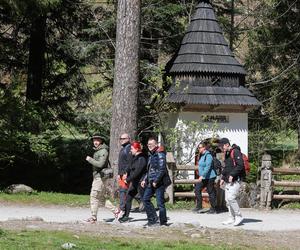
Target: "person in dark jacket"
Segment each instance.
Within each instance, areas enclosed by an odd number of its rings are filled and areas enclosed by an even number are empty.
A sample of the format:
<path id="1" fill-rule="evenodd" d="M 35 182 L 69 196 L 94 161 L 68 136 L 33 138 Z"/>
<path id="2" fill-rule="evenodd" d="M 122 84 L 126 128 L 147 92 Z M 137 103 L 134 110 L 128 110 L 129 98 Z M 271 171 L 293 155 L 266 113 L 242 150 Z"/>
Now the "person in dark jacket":
<path id="1" fill-rule="evenodd" d="M 133 157 L 129 168 L 127 171 L 127 177 L 124 181 L 129 184 L 129 188 L 127 192 L 126 198 L 125 213 L 123 217 L 119 219 L 120 222 L 124 222 L 129 220 L 129 215 L 131 208 L 133 199 L 141 190 L 140 186 L 142 177 L 145 175 L 147 163 L 146 159 L 142 152 L 142 147 L 140 143 L 140 142 L 135 141 L 131 143 L 131 153 Z M 141 198 L 143 194 L 140 193 Z"/>
<path id="2" fill-rule="evenodd" d="M 119 190 L 120 206 L 119 204 L 120 213 L 117 218 L 121 218 L 125 214 L 126 194 L 128 190 L 129 185 L 125 181 L 127 177 L 127 176 L 126 172 L 129 168 L 132 156 L 130 150 L 131 147 L 130 142 L 130 136 L 126 133 L 125 133 L 120 136 L 120 143 L 122 147 L 119 153 L 118 164 L 118 178 Z"/>
<path id="3" fill-rule="evenodd" d="M 242 223 L 243 219 L 237 200 L 237 196 L 239 192 L 240 186 L 240 182 L 245 178 L 245 172 L 243 158 L 241 152 L 238 148 L 234 148 L 230 145 L 230 141 L 226 138 L 222 138 L 219 142 L 221 148 L 222 148 L 225 155 L 225 159 L 224 160 L 225 166 L 222 172 L 222 178 L 221 176 L 220 186 L 223 186 L 225 182 L 225 198 L 226 202 L 229 212 L 229 219 L 223 222 L 224 225 L 228 225 L 233 224 L 234 226 L 238 226 Z"/>
<path id="4" fill-rule="evenodd" d="M 150 138 L 147 145 L 150 153 L 148 160 L 147 169 L 147 173 L 142 182 L 141 181 L 141 186 L 145 188 L 143 199 L 144 204 L 147 216 L 148 222 L 145 226 L 152 226 L 157 225 L 158 219 L 155 209 L 151 201 L 151 199 L 155 193 L 156 197 L 157 205 L 159 209 L 159 219 L 160 225 L 167 225 L 167 217 L 165 205 L 164 194 L 166 188 L 164 179 L 167 175 L 166 160 L 166 156 L 165 152 L 161 151 L 156 139 Z"/>

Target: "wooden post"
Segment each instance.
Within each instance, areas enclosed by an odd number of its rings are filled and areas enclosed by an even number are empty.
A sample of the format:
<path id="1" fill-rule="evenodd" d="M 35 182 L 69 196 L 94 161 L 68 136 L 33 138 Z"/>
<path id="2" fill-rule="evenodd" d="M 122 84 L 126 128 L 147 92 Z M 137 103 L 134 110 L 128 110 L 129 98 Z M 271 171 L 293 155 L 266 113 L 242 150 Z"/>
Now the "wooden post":
<path id="1" fill-rule="evenodd" d="M 169 202 L 170 204 L 174 204 L 174 171 L 176 168 L 176 166 L 174 158 L 172 153 L 171 152 L 167 152 L 166 159 L 167 157 L 167 166 L 169 175 L 172 182 L 170 186 L 166 189 L 166 193 L 168 194 L 169 198 Z"/>

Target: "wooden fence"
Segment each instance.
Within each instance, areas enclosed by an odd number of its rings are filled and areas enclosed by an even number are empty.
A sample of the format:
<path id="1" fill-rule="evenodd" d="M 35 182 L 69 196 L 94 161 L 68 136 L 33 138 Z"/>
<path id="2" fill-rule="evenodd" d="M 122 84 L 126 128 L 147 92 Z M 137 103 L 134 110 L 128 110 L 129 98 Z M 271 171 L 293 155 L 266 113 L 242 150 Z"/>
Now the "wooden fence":
<path id="1" fill-rule="evenodd" d="M 176 165 L 174 158 L 172 153 L 168 152 L 167 155 L 167 165 L 170 177 L 172 181 L 172 184 L 167 188 L 166 192 L 168 193 L 169 199 L 169 203 L 173 204 L 175 200 L 175 198 L 184 197 L 195 197 L 195 195 L 194 191 L 190 192 L 175 192 L 175 187 L 176 185 L 185 184 L 193 184 L 197 183 L 198 179 L 176 179 L 175 173 L 177 173 L 177 171 L 194 171 L 198 169 L 198 167 L 194 165 Z M 202 197 L 207 199 L 208 195 L 208 194 L 202 192 Z"/>
<path id="2" fill-rule="evenodd" d="M 282 180 L 280 181 L 274 180 L 272 182 L 273 190 L 275 186 L 276 187 L 285 187 L 300 188 L 300 168 L 273 168 L 272 172 L 273 178 L 277 175 L 299 175 L 299 180 L 297 181 L 292 181 Z M 300 195 L 290 194 L 282 194 L 284 195 L 277 194 L 273 194 L 273 196 L 272 198 L 276 200 L 300 200 Z"/>
<path id="3" fill-rule="evenodd" d="M 197 183 L 197 179 L 176 179 L 175 174 L 179 171 L 195 171 L 198 167 L 194 165 L 176 165 L 174 158 L 172 153 L 168 152 L 167 155 L 167 165 L 170 177 L 173 183 L 168 187 L 166 191 L 168 194 L 170 203 L 173 204 L 176 198 L 183 197 L 195 197 L 194 191 L 190 192 L 175 192 L 175 186 L 182 184 L 193 184 Z M 271 200 L 300 200 L 300 194 L 297 195 L 293 194 L 273 194 L 274 187 L 281 187 L 300 188 L 300 177 L 298 181 L 276 180 L 275 175 L 300 175 L 300 168 L 270 168 L 272 171 L 270 183 L 269 188 L 271 192 Z M 261 169 L 263 169 L 266 164 L 271 164 L 271 156 L 266 154 L 262 157 L 262 165 Z M 207 198 L 209 194 L 205 193 L 201 193 L 203 198 Z M 265 186 L 261 188 L 261 198 L 263 193 Z M 264 173 L 261 171 L 261 175 Z"/>

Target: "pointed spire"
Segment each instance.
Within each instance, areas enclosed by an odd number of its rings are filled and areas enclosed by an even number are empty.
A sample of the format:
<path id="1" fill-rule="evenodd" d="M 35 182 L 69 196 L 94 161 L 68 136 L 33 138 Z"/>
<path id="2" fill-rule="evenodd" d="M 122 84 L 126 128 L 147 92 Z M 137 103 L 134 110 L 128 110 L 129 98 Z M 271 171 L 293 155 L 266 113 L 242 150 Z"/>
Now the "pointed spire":
<path id="1" fill-rule="evenodd" d="M 207 72 L 224 73 L 229 73 L 245 75 L 246 73 L 241 64 L 236 60 L 225 39 L 216 18 L 211 2 L 207 0 L 200 0 L 199 4 L 196 7 L 195 13 L 191 20 L 191 22 L 181 43 L 181 46 L 176 58 L 171 66 L 170 73 L 203 73 Z"/>

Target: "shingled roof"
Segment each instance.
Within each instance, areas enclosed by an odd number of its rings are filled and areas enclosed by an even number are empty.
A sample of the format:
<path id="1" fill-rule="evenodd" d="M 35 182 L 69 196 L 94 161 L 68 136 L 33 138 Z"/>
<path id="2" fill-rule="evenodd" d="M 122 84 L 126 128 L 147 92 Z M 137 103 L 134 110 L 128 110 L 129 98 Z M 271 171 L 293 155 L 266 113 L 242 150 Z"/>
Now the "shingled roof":
<path id="1" fill-rule="evenodd" d="M 214 10 L 209 1 L 202 1 L 197 5 L 195 13 L 191 20 L 191 22 L 181 43 L 181 46 L 169 72 L 172 73 L 206 72 L 233 73 L 246 75 L 246 72 L 242 66 L 234 57 L 223 35 L 220 27 L 215 16 Z"/>
<path id="2" fill-rule="evenodd" d="M 168 63 L 166 67 L 166 75 L 172 76 L 173 82 L 169 90 L 168 102 L 175 103 L 209 105 L 224 105 L 259 106 L 259 102 L 251 92 L 245 88 L 245 80 L 246 72 L 241 64 L 236 60 L 223 35 L 220 27 L 216 19 L 213 8 L 209 0 L 202 0 L 196 7 L 195 13 L 185 35 L 177 52 Z"/>
<path id="3" fill-rule="evenodd" d="M 168 97 L 168 101 L 171 103 L 193 104 L 214 105 L 232 105 L 255 106 L 259 105 L 259 103 L 253 94 L 249 90 L 242 86 L 229 88 L 230 87 L 201 87 L 189 86 L 185 89 L 182 85 L 177 88 L 181 89 L 175 89 L 178 87 L 173 86 L 171 87 L 169 96 Z"/>

